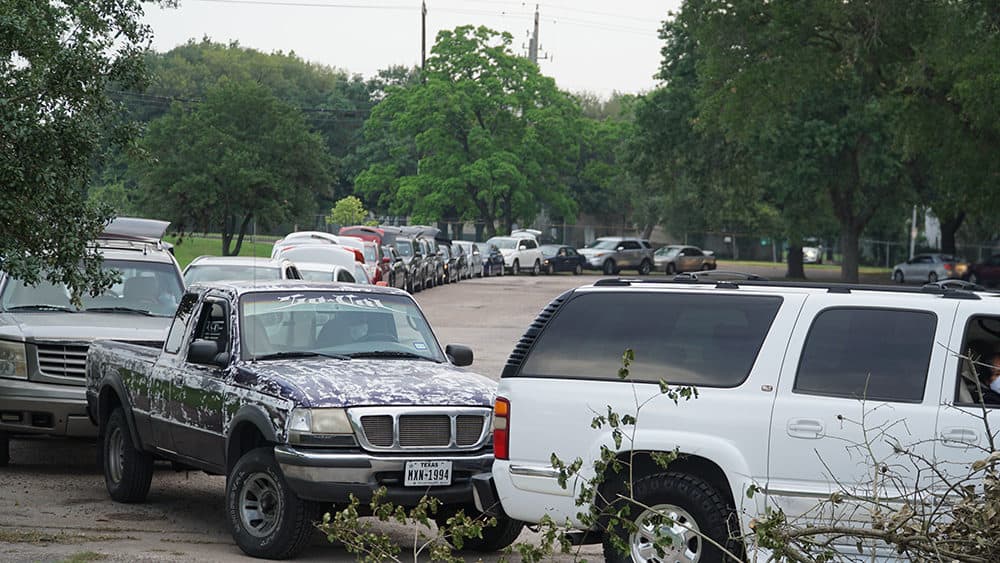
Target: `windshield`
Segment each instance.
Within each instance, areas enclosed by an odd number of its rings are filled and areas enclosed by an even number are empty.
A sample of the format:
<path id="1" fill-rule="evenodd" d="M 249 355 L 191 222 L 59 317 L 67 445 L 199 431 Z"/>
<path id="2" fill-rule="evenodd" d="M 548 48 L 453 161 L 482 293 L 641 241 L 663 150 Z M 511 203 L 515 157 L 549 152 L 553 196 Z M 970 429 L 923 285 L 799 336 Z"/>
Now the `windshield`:
<path id="1" fill-rule="evenodd" d="M 200 282 L 209 282 L 227 280 L 281 280 L 281 269 L 273 266 L 254 266 L 249 264 L 227 265 L 207 265 L 190 265 L 184 274 L 185 283 L 189 284 Z"/>
<path id="2" fill-rule="evenodd" d="M 517 240 L 512 238 L 502 237 L 495 237 L 487 240 L 487 245 L 493 245 L 500 249 L 516 249 L 517 245 Z"/>
<path id="3" fill-rule="evenodd" d="M 367 263 L 373 263 L 377 261 L 376 250 L 374 246 L 370 245 L 365 245 L 363 251 L 365 259 Z"/>
<path id="4" fill-rule="evenodd" d="M 396 249 L 399 254 L 403 257 L 409 257 L 413 256 L 413 250 L 412 246 L 410 242 L 397 241 L 396 245 Z"/>
<path id="5" fill-rule="evenodd" d="M 70 293 L 65 285 L 42 281 L 35 287 L 28 286 L 19 280 L 10 280 L 4 286 L 0 301 L 4 310 L 56 310 L 108 312 L 118 312 L 129 310 L 159 316 L 172 316 L 183 292 L 182 281 L 173 263 L 163 263 L 104 259 L 102 266 L 103 271 L 117 271 L 121 277 L 120 281 L 96 297 L 85 294 L 81 299 L 81 307 L 77 308 L 70 303 Z"/>
<path id="6" fill-rule="evenodd" d="M 653 253 L 658 256 L 662 256 L 669 257 L 676 255 L 680 251 L 680 247 L 663 247 L 657 250 Z"/>
<path id="7" fill-rule="evenodd" d="M 618 245 L 618 241 L 614 239 L 598 239 L 589 244 L 586 248 L 599 249 L 604 249 L 611 250 L 616 249 Z"/>
<path id="8" fill-rule="evenodd" d="M 328 282 L 333 280 L 333 272 L 329 271 L 315 270 L 309 270 L 303 269 L 299 265 L 298 270 L 302 280 L 324 282 Z"/>
<path id="9" fill-rule="evenodd" d="M 442 352 L 425 318 L 409 296 L 399 295 L 313 291 L 291 292 L 246 293 L 240 300 L 240 321 L 242 329 L 242 358 L 248 360 L 273 354 L 311 353 L 341 356 L 380 353 L 390 356 L 414 355 L 434 361 L 445 361 Z"/>
<path id="10" fill-rule="evenodd" d="M 541 252 L 544 257 L 549 258 L 556 256 L 560 248 L 559 246 L 544 245 L 539 248 Z"/>
<path id="11" fill-rule="evenodd" d="M 448 260 L 451 258 L 451 254 L 450 249 L 446 246 L 443 245 L 439 247 L 440 252 L 443 260 Z"/>

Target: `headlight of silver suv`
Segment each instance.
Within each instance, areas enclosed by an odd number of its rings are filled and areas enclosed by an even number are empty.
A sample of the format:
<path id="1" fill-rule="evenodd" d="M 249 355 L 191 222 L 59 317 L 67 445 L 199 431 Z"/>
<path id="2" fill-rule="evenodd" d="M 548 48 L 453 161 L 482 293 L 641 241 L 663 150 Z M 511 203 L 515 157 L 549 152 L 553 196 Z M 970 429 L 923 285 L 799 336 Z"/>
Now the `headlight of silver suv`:
<path id="1" fill-rule="evenodd" d="M 27 378 L 27 370 L 25 345 L 20 342 L 0 341 L 0 377 L 7 377 L 25 379 Z"/>
<path id="2" fill-rule="evenodd" d="M 289 418 L 288 433 L 289 443 L 295 445 L 323 447 L 352 447 L 357 445 L 352 426 L 344 409 L 334 408 L 308 409 L 298 408 L 292 411 Z"/>

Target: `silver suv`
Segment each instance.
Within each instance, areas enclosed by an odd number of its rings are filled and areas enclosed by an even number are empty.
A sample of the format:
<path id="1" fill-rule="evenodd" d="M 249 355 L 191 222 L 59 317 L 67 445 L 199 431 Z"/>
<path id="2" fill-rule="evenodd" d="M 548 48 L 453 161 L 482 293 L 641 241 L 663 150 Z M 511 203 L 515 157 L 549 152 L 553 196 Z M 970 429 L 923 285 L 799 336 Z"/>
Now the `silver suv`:
<path id="1" fill-rule="evenodd" d="M 652 247 L 648 241 L 636 238 L 616 237 L 603 237 L 595 240 L 584 248 L 579 249 L 579 253 L 585 257 L 585 267 L 592 270 L 601 270 L 604 274 L 611 275 L 617 274 L 624 269 L 635 269 L 639 275 L 646 275 L 652 271 L 654 262 Z"/>
<path id="2" fill-rule="evenodd" d="M 83 295 L 80 307 L 74 306 L 65 285 L 42 282 L 33 287 L 0 272 L 0 431 L 0 467 L 9 461 L 9 436 L 23 434 L 88 437 L 97 436 L 97 428 L 87 417 L 84 389 L 85 363 L 90 342 L 99 339 L 121 340 L 160 346 L 183 291 L 183 280 L 177 263 L 165 244 L 159 240 L 168 223 L 152 221 L 148 237 L 114 231 L 115 222 L 96 244 L 103 257 L 102 268 L 120 273 L 120 281 L 98 296 Z"/>

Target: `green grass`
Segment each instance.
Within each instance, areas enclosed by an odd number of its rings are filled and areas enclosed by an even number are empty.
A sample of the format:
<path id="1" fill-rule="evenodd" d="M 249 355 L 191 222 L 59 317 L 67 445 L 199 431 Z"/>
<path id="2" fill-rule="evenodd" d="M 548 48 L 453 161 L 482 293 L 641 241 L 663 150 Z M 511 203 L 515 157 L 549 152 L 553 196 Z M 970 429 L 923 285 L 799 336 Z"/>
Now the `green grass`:
<path id="1" fill-rule="evenodd" d="M 107 555 L 90 551 L 77 553 L 61 561 L 60 563 L 88 563 L 103 560 L 108 558 Z"/>
<path id="2" fill-rule="evenodd" d="M 185 267 L 195 258 L 203 255 L 222 256 L 222 241 L 218 236 L 211 237 L 186 236 L 181 239 L 175 236 L 167 236 L 163 239 L 174 245 L 174 254 L 181 268 Z M 273 244 L 272 241 L 251 243 L 248 236 L 244 241 L 239 256 L 247 256 L 270 257 Z"/>
<path id="3" fill-rule="evenodd" d="M 788 263 L 783 262 L 779 263 L 768 261 L 727 260 L 719 259 L 720 262 L 724 262 L 727 265 L 736 265 L 766 267 L 771 266 L 783 266 Z M 879 275 L 884 274 L 888 276 L 890 269 L 885 267 L 865 266 L 859 266 L 859 274 L 872 275 Z M 840 264 L 804 264 L 805 270 L 834 270 L 839 271 L 841 268 Z"/>

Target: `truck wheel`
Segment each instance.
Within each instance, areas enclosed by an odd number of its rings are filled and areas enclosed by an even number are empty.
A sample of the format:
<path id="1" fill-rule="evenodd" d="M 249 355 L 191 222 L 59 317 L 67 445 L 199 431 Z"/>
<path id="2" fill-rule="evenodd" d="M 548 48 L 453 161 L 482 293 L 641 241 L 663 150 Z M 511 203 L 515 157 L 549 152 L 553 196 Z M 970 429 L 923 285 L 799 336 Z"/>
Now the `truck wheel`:
<path id="1" fill-rule="evenodd" d="M 151 484 L 153 468 L 153 457 L 148 453 L 135 448 L 133 439 L 122 407 L 116 407 L 106 423 L 103 433 L 103 470 L 106 486 L 110 495 L 115 501 L 126 503 L 144 502 L 146 498 Z"/>
<path id="2" fill-rule="evenodd" d="M 637 505 L 632 507 L 636 529 L 632 532 L 620 523 L 612 527 L 611 533 L 625 540 L 629 553 L 623 553 L 615 546 L 610 537 L 604 541 L 604 555 L 607 562 L 633 562 L 642 563 L 652 561 L 729 561 L 718 548 L 690 530 L 696 530 L 738 555 L 742 549 L 730 536 L 729 522 L 735 515 L 718 492 L 702 479 L 687 474 L 667 472 L 648 476 L 638 480 L 633 487 L 634 500 L 651 508 L 641 511 Z M 665 536 L 671 539 L 670 544 L 660 547 L 665 556 L 657 554 L 656 541 Z M 659 513 L 668 516 L 672 521 L 660 521 Z"/>
<path id="3" fill-rule="evenodd" d="M 9 463 L 10 456 L 9 453 L 9 435 L 5 432 L 0 432 L 0 467 L 6 467 Z"/>
<path id="4" fill-rule="evenodd" d="M 652 269 L 649 260 L 643 260 L 640 265 L 638 269 L 638 275 L 648 275 Z"/>
<path id="5" fill-rule="evenodd" d="M 519 536 L 524 526 L 523 522 L 504 516 L 496 516 L 496 526 L 482 528 L 482 538 L 472 537 L 463 539 L 462 551 L 493 552 L 500 551 L 513 543 Z M 440 528 L 445 525 L 446 521 L 457 512 L 457 509 L 441 508 L 434 518 Z M 476 518 L 481 515 L 474 507 L 465 508 L 466 514 L 471 518 Z"/>
<path id="6" fill-rule="evenodd" d="M 318 516 L 319 507 L 317 503 L 300 499 L 289 488 L 274 457 L 272 448 L 262 447 L 247 452 L 239 459 L 227 478 L 226 489 L 227 514 L 234 540 L 243 552 L 253 557 L 272 559 L 284 559 L 293 557 L 307 547 L 313 531 L 312 521 Z"/>
<path id="7" fill-rule="evenodd" d="M 606 275 L 614 275 L 617 271 L 615 262 L 611 259 L 609 259 L 604 262 L 603 267 L 603 273 Z"/>

